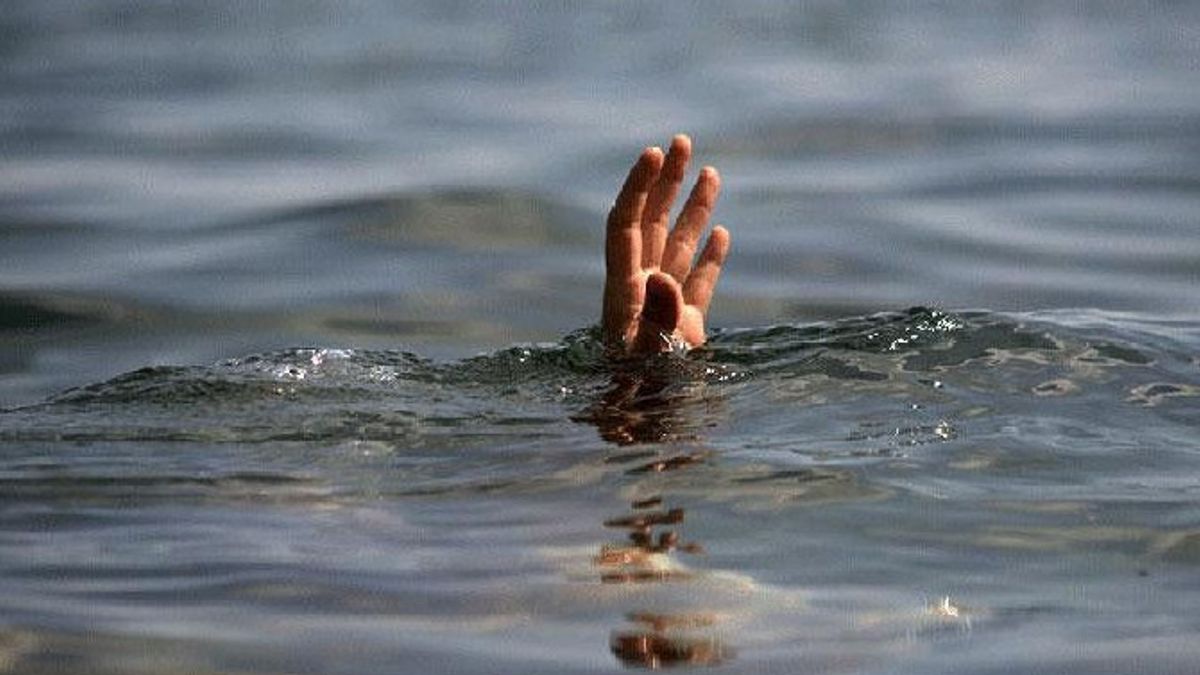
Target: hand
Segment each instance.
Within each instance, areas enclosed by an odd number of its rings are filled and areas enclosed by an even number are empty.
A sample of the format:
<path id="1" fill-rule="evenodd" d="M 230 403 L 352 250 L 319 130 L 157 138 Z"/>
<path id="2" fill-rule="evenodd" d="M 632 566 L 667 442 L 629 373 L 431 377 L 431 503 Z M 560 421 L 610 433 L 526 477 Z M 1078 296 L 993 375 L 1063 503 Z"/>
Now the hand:
<path id="1" fill-rule="evenodd" d="M 729 231 L 720 226 L 714 227 L 694 267 L 692 260 L 719 194 L 720 178 L 715 168 L 704 166 L 669 235 L 670 210 L 682 183 L 691 154 L 691 140 L 685 135 L 676 135 L 665 158 L 661 149 L 654 146 L 643 151 L 629 174 L 609 214 L 606 232 L 606 279 L 601 324 L 606 341 L 630 353 L 653 353 L 670 350 L 679 341 L 691 349 L 706 341 L 704 318 L 730 245 Z"/>

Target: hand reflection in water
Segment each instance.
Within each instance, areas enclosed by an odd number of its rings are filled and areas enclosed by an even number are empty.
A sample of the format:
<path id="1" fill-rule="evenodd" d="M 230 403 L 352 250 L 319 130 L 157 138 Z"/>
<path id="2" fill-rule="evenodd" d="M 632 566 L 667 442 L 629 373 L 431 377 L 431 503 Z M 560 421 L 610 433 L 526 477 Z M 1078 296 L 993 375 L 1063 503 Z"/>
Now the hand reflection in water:
<path id="1" fill-rule="evenodd" d="M 665 354 L 643 362 L 616 364 L 609 389 L 577 419 L 595 425 L 602 439 L 617 445 L 699 440 L 698 432 L 720 412 L 720 399 L 712 396 L 706 384 L 708 366 L 700 361 L 683 360 Z"/>
<path id="2" fill-rule="evenodd" d="M 605 520 L 604 527 L 626 531 L 626 541 L 604 543 L 593 561 L 598 568 L 600 581 L 605 584 L 666 584 L 711 583 L 677 560 L 676 553 L 703 554 L 705 549 L 697 542 L 682 541 L 679 529 L 685 519 L 685 508 L 669 506 L 661 492 L 631 501 L 629 513 Z M 655 669 L 675 665 L 715 665 L 728 661 L 734 654 L 722 639 L 718 614 L 703 606 L 685 610 L 672 601 L 669 610 L 656 608 L 652 602 L 626 614 L 626 620 L 634 625 L 611 632 L 609 644 L 611 652 L 625 665 Z M 648 474 L 647 479 L 638 481 L 637 490 L 653 490 L 658 486 L 652 475 L 686 468 L 701 460 L 644 462 L 641 458 L 627 474 Z M 650 594 L 645 594 L 643 603 L 650 602 Z"/>
<path id="3" fill-rule="evenodd" d="M 685 518 L 684 508 L 667 508 L 662 495 L 656 494 L 630 503 L 631 513 L 604 521 L 605 527 L 626 530 L 628 534 L 626 542 L 610 542 L 602 546 L 594 561 L 600 572 L 600 581 L 605 584 L 657 584 L 705 582 L 672 557 L 677 552 L 701 554 L 705 551 L 699 543 L 681 541 L 677 528 Z M 679 607 L 666 611 L 644 607 L 626 614 L 626 620 L 634 625 L 611 632 L 609 644 L 611 652 L 625 665 L 655 669 L 675 665 L 717 665 L 731 659 L 734 654 L 721 637 L 718 614 L 703 608 L 680 611 Z M 689 464 L 654 467 L 643 465 L 638 472 L 650 471 L 659 472 L 683 468 Z"/>
<path id="4" fill-rule="evenodd" d="M 703 465 L 712 451 L 700 448 L 700 431 L 716 403 L 692 367 L 704 369 L 704 363 L 661 354 L 642 362 L 619 364 L 613 387 L 580 419 L 595 425 L 604 439 L 619 446 L 640 445 L 607 457 L 606 463 L 622 465 L 635 495 L 626 513 L 604 520 L 605 528 L 625 532 L 625 540 L 604 542 L 593 560 L 601 584 L 711 584 L 678 559 L 679 554 L 703 555 L 705 550 L 699 542 L 683 540 L 680 531 L 687 510 L 671 502 L 662 491 L 665 475 Z M 696 666 L 725 664 L 735 653 L 724 642 L 717 614 L 702 606 L 688 611 L 669 601 L 670 609 L 657 607 L 649 594 L 625 616 L 631 625 L 611 632 L 609 646 L 614 656 L 627 666 L 655 669 L 677 665 Z"/>
<path id="5" fill-rule="evenodd" d="M 602 314 L 602 327 L 606 342 L 625 353 L 651 353 L 696 347 L 706 342 L 704 319 L 730 245 L 729 231 L 719 225 L 714 227 L 697 261 L 692 261 L 719 195 L 720 179 L 715 168 L 704 166 L 672 229 L 668 232 L 671 208 L 683 181 L 692 150 L 690 138 L 683 134 L 675 136 L 665 157 L 660 147 L 645 148 L 630 172 L 608 216 L 606 231 L 606 277 Z"/>

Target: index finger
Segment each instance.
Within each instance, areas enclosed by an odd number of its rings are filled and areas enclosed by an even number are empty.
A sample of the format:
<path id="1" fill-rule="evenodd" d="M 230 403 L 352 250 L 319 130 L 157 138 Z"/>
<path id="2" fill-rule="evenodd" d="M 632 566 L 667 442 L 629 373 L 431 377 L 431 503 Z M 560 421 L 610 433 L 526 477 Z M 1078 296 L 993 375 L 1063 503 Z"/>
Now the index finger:
<path id="1" fill-rule="evenodd" d="M 674 137 L 657 180 L 648 196 L 643 215 L 642 230 L 642 255 L 641 264 L 644 269 L 660 266 L 667 237 L 671 207 L 684 179 L 686 168 L 691 156 L 691 141 L 686 135 L 680 134 Z"/>
<path id="2" fill-rule="evenodd" d="M 664 159 L 662 150 L 656 146 L 644 149 L 630 172 L 608 216 L 606 231 L 606 261 L 607 277 L 629 278 L 640 269 L 642 236 L 640 227 L 643 210 L 651 187 L 661 171 Z"/>

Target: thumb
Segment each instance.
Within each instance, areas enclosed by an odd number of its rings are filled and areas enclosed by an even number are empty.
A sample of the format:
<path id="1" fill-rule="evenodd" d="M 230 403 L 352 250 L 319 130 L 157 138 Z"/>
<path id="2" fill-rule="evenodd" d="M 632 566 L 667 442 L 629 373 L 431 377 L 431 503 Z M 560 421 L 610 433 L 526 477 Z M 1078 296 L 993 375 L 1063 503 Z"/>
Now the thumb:
<path id="1" fill-rule="evenodd" d="M 661 336 L 665 334 L 669 336 L 675 333 L 683 313 L 684 301 L 681 288 L 668 274 L 656 272 L 648 278 L 644 303 L 637 335 L 633 342 L 633 352 L 638 353 L 651 353 L 669 350 L 669 344 L 663 341 Z"/>

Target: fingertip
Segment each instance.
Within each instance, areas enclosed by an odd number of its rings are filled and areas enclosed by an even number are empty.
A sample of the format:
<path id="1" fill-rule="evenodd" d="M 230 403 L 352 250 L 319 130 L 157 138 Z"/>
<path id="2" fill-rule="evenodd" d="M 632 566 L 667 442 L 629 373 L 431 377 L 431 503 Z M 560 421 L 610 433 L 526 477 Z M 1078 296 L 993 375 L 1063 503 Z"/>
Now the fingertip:
<path id="1" fill-rule="evenodd" d="M 672 182 L 681 182 L 684 177 L 687 165 L 691 158 L 691 150 L 690 139 L 681 134 L 673 137 L 667 155 L 664 160 L 662 179 Z"/>
<path id="2" fill-rule="evenodd" d="M 731 244 L 731 236 L 727 229 L 721 225 L 715 225 L 711 232 L 706 246 L 705 257 L 713 261 L 718 265 L 722 265 L 727 257 Z"/>
<path id="3" fill-rule="evenodd" d="M 633 183 L 627 183 L 627 187 L 636 186 L 640 190 L 645 182 L 654 179 L 661 170 L 664 162 L 664 155 L 660 146 L 650 146 L 643 149 L 637 161 L 630 170 L 629 179 Z"/>
<path id="4" fill-rule="evenodd" d="M 703 180 L 717 184 L 720 184 L 720 175 L 716 168 L 710 165 L 705 165 L 700 172 L 700 176 Z"/>

